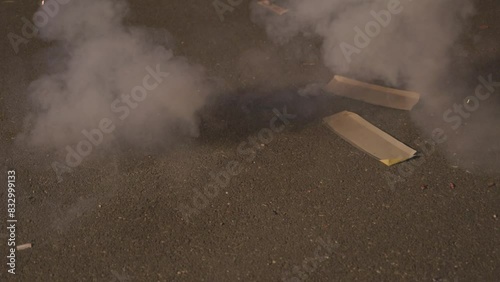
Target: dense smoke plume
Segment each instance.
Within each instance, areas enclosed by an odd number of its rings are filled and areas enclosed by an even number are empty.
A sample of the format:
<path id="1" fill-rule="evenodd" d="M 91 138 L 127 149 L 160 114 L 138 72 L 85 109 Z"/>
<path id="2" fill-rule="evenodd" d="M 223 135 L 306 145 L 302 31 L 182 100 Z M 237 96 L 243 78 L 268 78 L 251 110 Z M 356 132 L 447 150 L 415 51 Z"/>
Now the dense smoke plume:
<path id="1" fill-rule="evenodd" d="M 116 138 L 139 146 L 166 141 L 174 135 L 185 134 L 196 136 L 198 132 L 197 113 L 204 104 L 209 92 L 203 69 L 188 63 L 184 58 L 175 56 L 168 46 L 170 37 L 166 31 L 132 27 L 125 25 L 124 20 L 129 8 L 124 1 L 115 0 L 55 1 L 47 1 L 39 11 L 52 10 L 46 23 L 38 26 L 39 38 L 52 43 L 52 47 L 46 52 L 44 57 L 48 70 L 29 86 L 29 95 L 33 105 L 33 112 L 27 122 L 26 140 L 35 145 L 53 147 L 61 149 L 67 146 L 74 146 L 81 140 L 88 140 L 95 145 L 108 142 Z M 35 13 L 34 22 L 41 22 Z"/>
<path id="2" fill-rule="evenodd" d="M 287 42 L 297 35 L 314 35 L 322 38 L 322 52 L 324 64 L 335 73 L 348 73 L 365 80 L 380 80 L 389 85 L 402 85 L 414 89 L 424 88 L 448 67 L 450 48 L 460 35 L 463 20 L 474 12 L 469 0 L 444 0 L 440 1 L 426 0 L 419 1 L 405 0 L 357 0 L 353 1 L 337 0 L 288 0 L 290 1 L 275 1 L 285 6 L 291 11 L 279 17 L 260 8 L 253 9 L 253 20 L 264 25 L 270 37 L 279 43 Z"/>

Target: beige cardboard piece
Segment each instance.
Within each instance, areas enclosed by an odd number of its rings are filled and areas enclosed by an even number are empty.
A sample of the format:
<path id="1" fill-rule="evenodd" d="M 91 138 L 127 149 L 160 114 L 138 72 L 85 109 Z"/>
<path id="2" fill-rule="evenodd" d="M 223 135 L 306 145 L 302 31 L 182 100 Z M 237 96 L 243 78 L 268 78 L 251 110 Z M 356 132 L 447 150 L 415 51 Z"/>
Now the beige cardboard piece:
<path id="1" fill-rule="evenodd" d="M 404 110 L 411 110 L 418 102 L 420 98 L 420 94 L 415 92 L 407 91 L 384 87 L 359 81 L 336 75 L 325 88 L 326 91 L 331 92 L 336 95 L 350 98 L 381 106 Z"/>
<path id="2" fill-rule="evenodd" d="M 270 1 L 260 0 L 257 2 L 262 6 L 263 6 L 270 10 L 279 15 L 282 15 L 288 12 L 288 9 L 284 8 L 283 8 L 275 4 L 270 3 Z"/>
<path id="3" fill-rule="evenodd" d="M 383 163 L 389 166 L 405 161 L 415 156 L 416 151 L 397 140 L 393 137 L 371 124 L 358 115 L 352 112 L 344 111 L 337 114 L 327 117 L 323 119 L 327 126 L 344 139 L 351 144 L 371 155 Z"/>

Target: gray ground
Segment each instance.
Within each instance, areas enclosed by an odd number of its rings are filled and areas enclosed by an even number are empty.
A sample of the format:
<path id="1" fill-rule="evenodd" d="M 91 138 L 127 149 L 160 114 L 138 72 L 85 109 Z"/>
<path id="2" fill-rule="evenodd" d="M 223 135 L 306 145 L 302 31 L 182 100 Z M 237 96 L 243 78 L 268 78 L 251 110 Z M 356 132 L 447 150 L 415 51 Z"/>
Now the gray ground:
<path id="1" fill-rule="evenodd" d="M 2 160 L 2 173 L 15 168 L 17 176 L 17 243 L 33 242 L 32 249 L 17 252 L 16 275 L 6 274 L 7 234 L 4 227 L 0 233 L 4 266 L 0 276 L 1 281 L 276 281 L 286 277 L 314 281 L 500 281 L 499 236 L 499 191 L 500 173 L 469 173 L 446 158 L 441 150 L 409 163 L 421 163 L 391 190 L 386 179 L 386 172 L 397 174 L 400 166 L 388 168 L 348 144 L 323 126 L 320 118 L 344 110 L 352 110 L 409 144 L 425 137 L 408 112 L 392 110 L 329 96 L 303 97 L 296 94 L 298 88 L 312 82 L 327 82 L 333 75 L 314 56 L 303 61 L 292 50 L 317 49 L 316 43 L 299 41 L 283 47 L 273 45 L 260 27 L 250 22 L 248 4 L 241 4 L 221 22 L 209 1 L 147 1 L 132 2 L 132 22 L 146 26 L 167 28 L 176 40 L 176 52 L 206 67 L 209 75 L 224 79 L 223 93 L 203 114 L 200 138 L 175 143 L 166 150 L 139 152 L 123 147 L 96 153 L 58 182 L 50 166 L 54 156 L 52 152 L 32 152 L 14 145 L 14 137 L 20 133 L 27 108 L 24 90 L 37 71 L 38 66 L 34 56 L 45 44 L 32 39 L 16 56 L 5 41 L 7 32 L 20 30 L 22 22 L 10 12 L 2 11 L 2 41 L 0 112 Z M 470 23 L 463 43 L 477 74 L 498 72 L 500 21 L 500 2 L 493 0 L 483 0 L 478 3 L 478 14 Z M 275 134 L 268 144 L 257 142 L 256 156 L 237 153 L 238 145 L 268 126 L 275 108 L 281 111 L 284 107 L 295 116 L 284 131 Z M 239 161 L 241 171 L 211 199 L 193 201 L 197 189 L 202 190 L 211 180 L 210 172 L 222 172 L 231 161 Z M 187 223 L 178 209 L 180 204 L 199 207 Z M 252 52 L 269 54 L 265 60 L 254 62 Z M 271 75 L 259 75 L 258 67 L 277 70 Z M 6 188 L 2 188 L 0 194 L 6 203 Z M 29 15 L 27 8 L 20 6 L 19 12 Z M 456 189 L 450 189 L 449 182 L 456 183 Z M 486 23 L 490 27 L 483 30 L 479 26 Z"/>

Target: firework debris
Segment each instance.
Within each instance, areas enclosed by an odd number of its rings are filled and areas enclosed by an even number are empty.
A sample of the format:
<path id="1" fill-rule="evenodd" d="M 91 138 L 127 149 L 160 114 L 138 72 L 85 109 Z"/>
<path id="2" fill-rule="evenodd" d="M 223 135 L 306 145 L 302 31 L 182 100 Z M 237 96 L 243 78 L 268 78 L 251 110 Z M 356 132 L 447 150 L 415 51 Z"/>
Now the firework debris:
<path id="1" fill-rule="evenodd" d="M 288 12 L 288 9 L 281 7 L 271 2 L 273 1 L 269 0 L 259 0 L 258 3 L 260 5 L 266 8 L 279 15 L 282 15 Z"/>
<path id="2" fill-rule="evenodd" d="M 325 88 L 325 91 L 332 93 L 335 95 L 341 96 L 357 100 L 376 105 L 403 110 L 411 110 L 418 102 L 420 98 L 420 94 L 415 92 L 408 91 L 385 87 L 367 83 L 347 78 L 339 75 L 335 75 Z"/>
<path id="3" fill-rule="evenodd" d="M 344 111 L 337 114 L 327 117 L 323 119 L 326 125 L 337 134 L 352 145 L 369 154 L 388 166 L 403 162 L 414 157 L 417 152 L 396 139 L 373 125 L 355 113 L 347 111 Z"/>

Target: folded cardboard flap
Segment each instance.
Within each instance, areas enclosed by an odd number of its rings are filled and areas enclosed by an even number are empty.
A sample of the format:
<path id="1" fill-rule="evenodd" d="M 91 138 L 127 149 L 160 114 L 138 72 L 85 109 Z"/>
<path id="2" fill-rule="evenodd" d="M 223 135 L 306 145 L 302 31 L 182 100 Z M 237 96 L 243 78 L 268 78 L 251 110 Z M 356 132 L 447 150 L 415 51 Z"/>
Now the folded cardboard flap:
<path id="1" fill-rule="evenodd" d="M 347 111 L 344 111 L 337 114 L 327 117 L 323 119 L 327 126 L 349 143 L 371 155 L 386 165 L 389 166 L 405 161 L 415 156 L 416 151 L 402 143 L 393 137 L 373 125 L 355 113 Z"/>
<path id="2" fill-rule="evenodd" d="M 415 92 L 395 89 L 367 83 L 347 78 L 342 76 L 336 75 L 328 84 L 325 88 L 326 91 L 331 92 L 336 95 L 350 98 L 381 106 L 404 110 L 411 110 L 418 102 L 420 98 L 420 94 Z"/>

